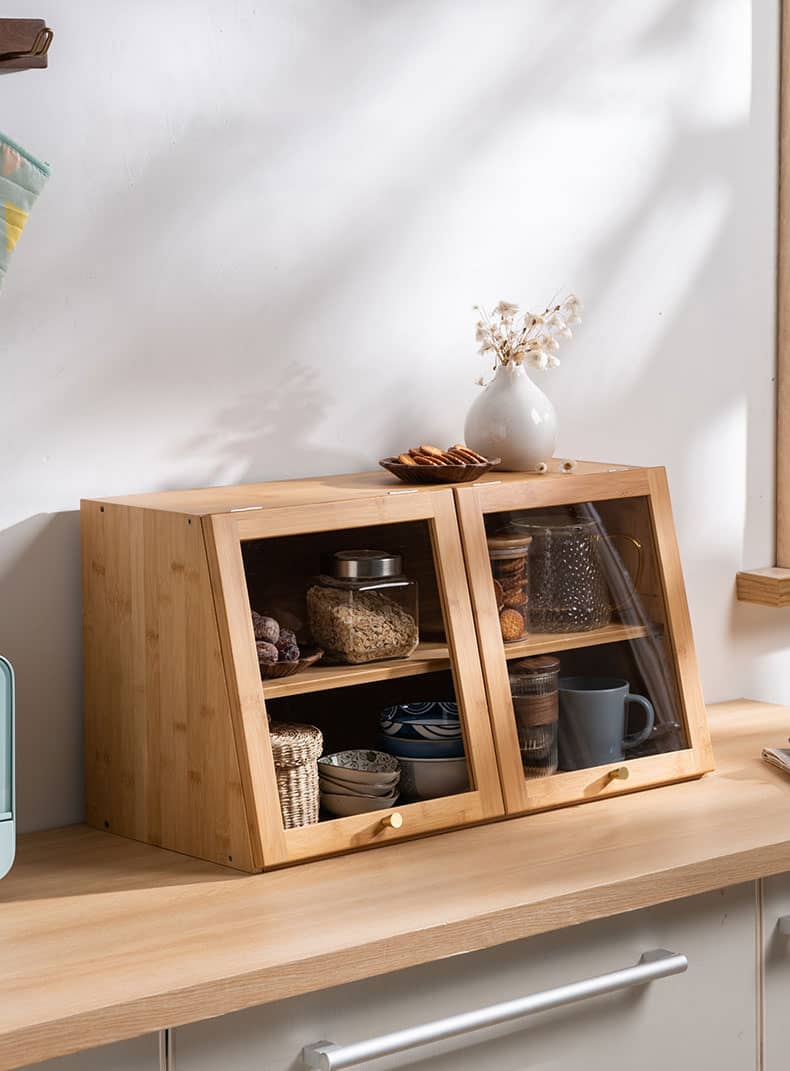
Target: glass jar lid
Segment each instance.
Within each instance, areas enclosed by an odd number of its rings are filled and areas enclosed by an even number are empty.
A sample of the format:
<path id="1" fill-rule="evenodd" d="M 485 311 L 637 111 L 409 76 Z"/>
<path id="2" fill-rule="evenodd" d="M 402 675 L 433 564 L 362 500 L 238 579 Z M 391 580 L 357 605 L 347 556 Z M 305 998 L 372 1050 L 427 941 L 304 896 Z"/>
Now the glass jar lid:
<path id="1" fill-rule="evenodd" d="M 528 513 L 512 518 L 510 524 L 511 529 L 524 533 L 525 539 L 527 533 L 538 534 L 545 532 L 568 533 L 576 531 L 587 531 L 597 529 L 597 524 L 593 518 L 581 516 L 566 507 L 561 507 L 540 512 Z"/>
<path id="2" fill-rule="evenodd" d="M 514 535 L 511 531 L 502 534 L 489 536 L 487 541 L 489 557 L 498 559 L 505 558 L 521 557 L 525 555 L 532 540 L 532 535 Z"/>
<path id="3" fill-rule="evenodd" d="M 550 655 L 536 655 L 519 660 L 510 664 L 509 669 L 510 673 L 524 676 L 549 674 L 558 672 L 560 668 L 560 661 L 557 657 Z"/>
<path id="4" fill-rule="evenodd" d="M 376 579 L 401 576 L 403 567 L 401 555 L 373 549 L 336 551 L 331 557 L 332 575 L 340 579 Z"/>

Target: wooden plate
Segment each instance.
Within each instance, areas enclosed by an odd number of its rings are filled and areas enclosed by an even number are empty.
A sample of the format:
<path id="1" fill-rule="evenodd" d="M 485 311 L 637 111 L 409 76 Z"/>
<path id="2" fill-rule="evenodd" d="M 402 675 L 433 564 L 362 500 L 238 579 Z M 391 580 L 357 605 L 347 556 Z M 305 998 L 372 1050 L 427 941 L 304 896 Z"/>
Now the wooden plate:
<path id="1" fill-rule="evenodd" d="M 323 649 L 316 647 L 306 649 L 307 653 L 297 660 L 283 661 L 272 663 L 259 663 L 260 670 L 262 679 L 281 679 L 292 675 L 316 663 L 324 654 Z"/>
<path id="2" fill-rule="evenodd" d="M 398 462 L 396 458 L 391 457 L 379 460 L 380 465 L 403 482 L 413 484 L 437 484 L 471 482 L 478 479 L 500 463 L 501 458 L 495 458 L 479 464 L 437 465 L 409 465 Z"/>

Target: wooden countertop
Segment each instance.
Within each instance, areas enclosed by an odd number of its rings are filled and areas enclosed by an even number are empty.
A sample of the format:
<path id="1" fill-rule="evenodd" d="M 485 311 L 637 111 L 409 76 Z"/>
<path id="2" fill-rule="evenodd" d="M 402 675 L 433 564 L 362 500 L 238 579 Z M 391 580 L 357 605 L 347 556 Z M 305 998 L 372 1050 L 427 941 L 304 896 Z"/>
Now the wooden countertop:
<path id="1" fill-rule="evenodd" d="M 704 779 L 260 875 L 248 876 L 79 826 L 22 837 L 16 867 L 0 884 L 0 1071 L 105 1043 L 606 916 L 790 870 L 790 779 L 759 759 L 762 746 L 786 744 L 790 730 L 790 709 L 739 700 L 710 709 L 717 770 Z"/>

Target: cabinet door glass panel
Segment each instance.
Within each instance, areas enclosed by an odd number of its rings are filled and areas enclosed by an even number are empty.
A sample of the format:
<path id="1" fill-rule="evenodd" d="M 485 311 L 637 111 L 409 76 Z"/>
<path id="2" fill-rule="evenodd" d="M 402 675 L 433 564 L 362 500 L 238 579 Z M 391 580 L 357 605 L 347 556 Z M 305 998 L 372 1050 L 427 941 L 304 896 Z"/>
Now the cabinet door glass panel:
<path id="1" fill-rule="evenodd" d="M 443 604 L 435 567 L 430 521 L 411 521 L 251 540 L 242 549 L 250 606 L 255 615 L 256 643 L 278 774 L 284 826 L 291 828 L 463 793 L 475 788 L 474 766 L 469 762 L 463 691 L 457 684 L 452 648 L 445 631 Z M 283 724 L 317 729 L 318 783 L 306 775 L 285 773 L 278 758 L 278 735 Z M 294 815 L 287 798 L 297 793 L 319 799 L 319 809 L 301 808 Z M 318 658 L 291 671 L 292 660 Z"/>
<path id="2" fill-rule="evenodd" d="M 636 497 L 542 509 L 495 512 L 485 517 L 490 564 L 525 775 L 530 778 L 595 767 L 684 749 L 688 746 L 678 683 L 667 632 L 667 618 L 647 497 Z"/>

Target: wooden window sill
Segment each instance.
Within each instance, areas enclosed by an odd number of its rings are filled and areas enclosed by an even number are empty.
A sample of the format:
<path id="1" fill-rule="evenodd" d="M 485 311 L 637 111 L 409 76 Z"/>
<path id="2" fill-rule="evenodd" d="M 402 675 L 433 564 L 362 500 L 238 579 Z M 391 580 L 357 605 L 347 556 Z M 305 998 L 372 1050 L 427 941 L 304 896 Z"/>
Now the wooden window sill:
<path id="1" fill-rule="evenodd" d="M 736 578 L 736 591 L 738 600 L 774 607 L 783 607 L 790 606 L 790 569 L 777 567 L 769 567 L 760 569 L 738 572 Z"/>

